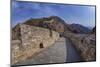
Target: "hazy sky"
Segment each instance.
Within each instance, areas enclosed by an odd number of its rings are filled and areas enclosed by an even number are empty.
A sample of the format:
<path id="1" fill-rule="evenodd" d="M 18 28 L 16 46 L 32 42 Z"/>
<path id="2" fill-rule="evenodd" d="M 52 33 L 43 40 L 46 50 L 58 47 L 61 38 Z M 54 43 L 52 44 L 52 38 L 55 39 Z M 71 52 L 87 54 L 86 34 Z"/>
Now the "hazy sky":
<path id="1" fill-rule="evenodd" d="M 21 23 L 31 18 L 38 18 L 52 16 L 58 16 L 64 20 L 67 21 L 65 22 L 70 24 L 73 23 L 81 24 L 85 26 L 93 26 L 91 27 L 95 26 L 95 7 L 93 6 L 86 6 L 72 5 L 56 4 L 39 3 L 29 2 L 24 2 L 12 1 L 12 14 L 11 12 L 12 20 L 12 26 L 14 26 L 18 23 L 20 22 Z"/>

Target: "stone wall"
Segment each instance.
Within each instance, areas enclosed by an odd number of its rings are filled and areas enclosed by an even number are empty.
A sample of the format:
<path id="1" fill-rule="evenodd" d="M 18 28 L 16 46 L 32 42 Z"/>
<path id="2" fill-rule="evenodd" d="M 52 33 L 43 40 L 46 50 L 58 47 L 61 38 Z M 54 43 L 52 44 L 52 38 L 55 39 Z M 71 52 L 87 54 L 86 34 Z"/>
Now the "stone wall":
<path id="1" fill-rule="evenodd" d="M 14 64 L 18 62 L 26 59 L 30 57 L 36 53 L 37 53 L 52 45 L 54 44 L 52 43 L 56 43 L 55 42 L 59 37 L 59 33 L 56 32 L 45 28 L 38 27 L 22 24 L 18 25 L 20 26 L 20 32 L 15 32 L 16 33 L 20 34 L 20 39 L 15 39 L 15 37 L 13 41 L 12 39 L 12 64 Z M 14 31 L 12 35 L 13 36 L 14 35 Z"/>
<path id="2" fill-rule="evenodd" d="M 67 33 L 66 32 L 65 37 L 69 38 L 72 42 L 73 44 L 79 52 L 81 56 L 83 59 L 83 61 L 95 61 L 96 59 L 96 42 L 95 35 L 93 34 L 75 34 L 71 33 Z"/>
<path id="3" fill-rule="evenodd" d="M 63 37 L 60 38 L 55 42 L 53 46 L 49 47 L 42 51 L 34 55 L 30 58 L 29 58 L 26 60 L 25 60 L 22 62 L 17 63 L 16 65 L 23 65 L 36 64 L 43 64 L 56 63 L 62 63 L 66 62 L 67 56 L 67 52 L 66 43 L 66 39 Z"/>

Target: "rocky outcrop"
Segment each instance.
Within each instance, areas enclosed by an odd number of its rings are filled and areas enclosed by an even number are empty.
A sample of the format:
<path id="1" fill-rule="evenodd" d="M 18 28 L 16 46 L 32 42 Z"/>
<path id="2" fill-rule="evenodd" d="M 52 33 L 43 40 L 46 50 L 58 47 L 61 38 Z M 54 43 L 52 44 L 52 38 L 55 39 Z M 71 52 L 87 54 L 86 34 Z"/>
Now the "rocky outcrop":
<path id="1" fill-rule="evenodd" d="M 12 64 L 14 64 L 18 62 L 26 59 L 30 57 L 34 54 L 37 53 L 50 46 L 54 44 L 52 43 L 56 43 L 55 42 L 59 37 L 59 33 L 56 32 L 51 30 L 39 27 L 32 26 L 24 24 L 20 24 L 14 29 L 14 33 L 12 30 L 13 34 L 12 32 L 12 38 L 13 36 L 11 43 L 12 43 L 11 47 L 12 45 Z"/>

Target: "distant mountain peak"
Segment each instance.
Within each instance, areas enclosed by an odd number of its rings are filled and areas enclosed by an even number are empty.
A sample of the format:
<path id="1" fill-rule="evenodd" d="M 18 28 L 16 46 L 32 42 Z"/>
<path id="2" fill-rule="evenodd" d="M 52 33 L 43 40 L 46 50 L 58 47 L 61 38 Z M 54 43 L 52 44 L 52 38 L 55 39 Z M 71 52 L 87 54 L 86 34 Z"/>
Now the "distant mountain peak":
<path id="1" fill-rule="evenodd" d="M 76 24 L 74 23 L 70 25 L 70 28 L 73 32 L 78 33 L 86 33 L 90 32 L 90 29 L 80 24 Z"/>

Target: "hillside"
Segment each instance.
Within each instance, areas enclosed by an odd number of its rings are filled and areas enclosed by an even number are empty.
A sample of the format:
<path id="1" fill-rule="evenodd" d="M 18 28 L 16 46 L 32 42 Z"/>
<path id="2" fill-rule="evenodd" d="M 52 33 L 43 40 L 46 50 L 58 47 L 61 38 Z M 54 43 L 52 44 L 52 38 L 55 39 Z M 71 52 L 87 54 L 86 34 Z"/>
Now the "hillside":
<path id="1" fill-rule="evenodd" d="M 79 24 L 71 24 L 70 26 L 70 30 L 75 33 L 86 33 L 90 32 L 90 29 L 86 27 Z"/>
<path id="2" fill-rule="evenodd" d="M 60 18 L 56 16 L 52 16 L 45 18 L 46 17 L 42 18 L 34 19 L 30 19 L 27 21 L 23 23 L 25 24 L 35 26 L 47 28 L 54 30 L 60 33 L 63 32 L 64 32 L 65 28 L 65 24 L 64 20 L 63 20 Z M 65 29 L 68 30 L 68 28 Z M 67 25 L 66 27 L 68 27 Z"/>
<path id="3" fill-rule="evenodd" d="M 90 32 L 90 28 L 89 30 L 88 28 L 83 26 L 79 24 L 68 24 L 61 18 L 57 16 L 52 16 L 48 17 L 44 18 L 46 17 L 43 18 L 33 19 L 32 18 L 28 20 L 25 22 L 23 23 L 26 24 L 36 26 L 47 28 L 54 30 L 60 33 L 67 31 L 67 32 L 78 33 L 86 33 Z"/>

